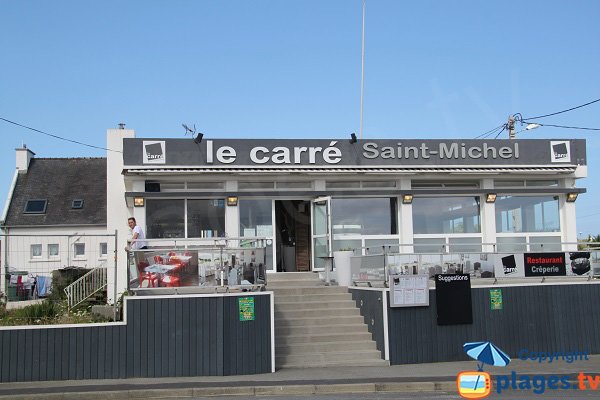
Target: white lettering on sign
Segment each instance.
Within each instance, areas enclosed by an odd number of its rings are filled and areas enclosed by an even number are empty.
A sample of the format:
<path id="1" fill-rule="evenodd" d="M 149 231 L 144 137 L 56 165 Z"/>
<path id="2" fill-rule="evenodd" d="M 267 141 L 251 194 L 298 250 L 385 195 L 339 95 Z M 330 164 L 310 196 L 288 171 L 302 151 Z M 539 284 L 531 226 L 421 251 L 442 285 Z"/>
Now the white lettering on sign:
<path id="1" fill-rule="evenodd" d="M 368 142 L 363 145 L 363 157 L 370 159 L 382 158 L 383 159 L 430 159 L 432 155 L 439 155 L 439 159 L 495 159 L 499 158 L 508 159 L 512 158 L 519 159 L 519 144 L 514 142 L 513 146 L 506 146 L 498 148 L 490 146 L 487 142 L 480 146 L 468 146 L 464 143 L 439 143 L 437 150 L 430 148 L 425 142 L 418 146 L 403 146 L 402 143 L 397 143 L 396 147 L 387 146 L 379 148 L 378 143 Z"/>

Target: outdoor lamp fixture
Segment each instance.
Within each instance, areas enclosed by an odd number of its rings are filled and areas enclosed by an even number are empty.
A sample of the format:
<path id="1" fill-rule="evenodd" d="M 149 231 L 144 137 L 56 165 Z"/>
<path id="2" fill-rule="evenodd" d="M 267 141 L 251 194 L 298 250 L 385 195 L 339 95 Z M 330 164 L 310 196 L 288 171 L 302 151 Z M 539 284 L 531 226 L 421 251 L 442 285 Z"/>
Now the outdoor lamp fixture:
<path id="1" fill-rule="evenodd" d="M 204 134 L 200 132 L 201 133 L 198 133 L 194 139 L 194 141 L 197 145 L 198 144 L 202 141 Z"/>
<path id="2" fill-rule="evenodd" d="M 137 207 L 144 207 L 145 203 L 145 199 L 142 197 L 134 197 L 134 206 Z"/>
<path id="3" fill-rule="evenodd" d="M 351 139 L 349 141 L 350 144 L 353 144 L 357 142 L 357 137 L 355 133 L 351 133 Z"/>
<path id="4" fill-rule="evenodd" d="M 238 202 L 238 197 L 234 196 L 231 196 L 227 197 L 227 205 L 230 206 L 237 206 Z"/>
<path id="5" fill-rule="evenodd" d="M 566 200 L 568 202 L 575 202 L 578 196 L 578 193 L 570 192 L 571 193 L 567 193 Z"/>
<path id="6" fill-rule="evenodd" d="M 535 123 L 531 123 L 526 126 L 525 130 L 530 130 L 539 128 L 542 125 Z"/>
<path id="7" fill-rule="evenodd" d="M 413 198 L 414 196 L 411 194 L 404 194 L 402 198 L 402 203 L 405 204 L 412 204 Z"/>
<path id="8" fill-rule="evenodd" d="M 495 202 L 497 198 L 497 194 L 495 193 L 490 193 L 486 194 L 486 203 L 495 203 Z"/>

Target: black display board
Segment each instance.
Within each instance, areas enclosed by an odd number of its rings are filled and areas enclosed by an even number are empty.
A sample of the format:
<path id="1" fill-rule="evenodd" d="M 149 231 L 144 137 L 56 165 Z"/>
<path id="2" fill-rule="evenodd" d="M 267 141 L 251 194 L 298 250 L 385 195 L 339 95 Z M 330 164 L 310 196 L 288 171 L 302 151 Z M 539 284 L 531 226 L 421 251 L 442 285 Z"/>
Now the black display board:
<path id="1" fill-rule="evenodd" d="M 470 277 L 470 274 L 439 274 L 435 275 L 436 295 L 437 317 L 437 325 L 443 325 L 473 324 Z"/>
<path id="2" fill-rule="evenodd" d="M 566 276 L 566 266 L 565 253 L 524 253 L 524 268 L 526 277 L 545 276 Z"/>

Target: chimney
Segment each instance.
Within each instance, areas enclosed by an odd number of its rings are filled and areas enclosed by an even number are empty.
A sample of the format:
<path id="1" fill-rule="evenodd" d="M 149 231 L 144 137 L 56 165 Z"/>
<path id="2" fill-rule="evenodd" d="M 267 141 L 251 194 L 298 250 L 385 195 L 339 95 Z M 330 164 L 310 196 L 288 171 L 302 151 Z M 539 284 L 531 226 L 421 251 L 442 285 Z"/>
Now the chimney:
<path id="1" fill-rule="evenodd" d="M 16 148 L 16 168 L 19 173 L 27 173 L 29 165 L 31 160 L 35 154 L 24 144 L 21 148 Z"/>

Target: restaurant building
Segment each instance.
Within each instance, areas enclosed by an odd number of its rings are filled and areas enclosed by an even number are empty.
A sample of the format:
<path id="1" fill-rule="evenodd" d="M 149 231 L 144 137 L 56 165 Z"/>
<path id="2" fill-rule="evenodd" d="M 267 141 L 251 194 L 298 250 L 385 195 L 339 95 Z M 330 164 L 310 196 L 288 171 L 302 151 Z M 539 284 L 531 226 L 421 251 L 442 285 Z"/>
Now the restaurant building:
<path id="1" fill-rule="evenodd" d="M 323 269 L 324 257 L 334 250 L 350 248 L 363 254 L 376 247 L 394 246 L 402 253 L 565 251 L 576 247 L 575 200 L 585 189 L 576 187 L 576 180 L 587 176 L 585 140 L 465 140 L 367 139 L 355 141 L 346 139 L 213 139 L 206 137 L 174 139 L 137 138 L 131 129 L 108 130 L 108 149 L 107 160 L 107 230 L 124 232 L 127 218 L 133 215 L 151 239 L 194 239 L 267 237 L 267 271 L 271 273 L 291 271 L 319 271 Z M 118 277 L 119 292 L 126 288 L 127 278 L 122 267 L 123 276 Z M 127 237 L 120 233 L 119 240 L 124 248 Z"/>

